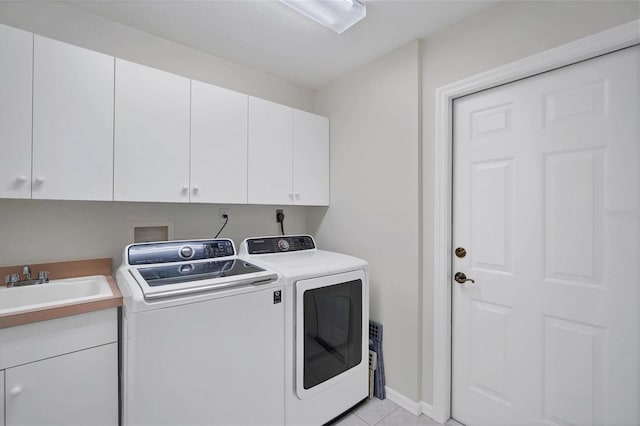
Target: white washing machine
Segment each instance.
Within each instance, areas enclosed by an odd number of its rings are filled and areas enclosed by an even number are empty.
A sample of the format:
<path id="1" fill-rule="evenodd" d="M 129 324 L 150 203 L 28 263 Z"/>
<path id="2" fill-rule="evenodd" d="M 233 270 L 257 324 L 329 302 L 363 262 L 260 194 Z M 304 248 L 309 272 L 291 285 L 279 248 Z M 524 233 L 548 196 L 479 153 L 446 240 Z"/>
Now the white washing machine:
<path id="1" fill-rule="evenodd" d="M 261 267 L 278 272 L 284 288 L 285 328 L 285 425 L 321 425 L 340 415 L 368 396 L 369 297 L 368 264 L 364 260 L 333 252 L 317 250 L 314 239 L 309 235 L 295 236 L 263 237 L 245 239 L 242 243 L 239 256 Z"/>
<path id="2" fill-rule="evenodd" d="M 117 282 L 124 298 L 122 333 L 122 425 L 281 425 L 284 421 L 284 304 L 281 299 L 283 287 L 274 272 L 237 258 L 233 241 L 226 239 L 133 244 L 125 248 L 123 265 L 117 271 Z"/>

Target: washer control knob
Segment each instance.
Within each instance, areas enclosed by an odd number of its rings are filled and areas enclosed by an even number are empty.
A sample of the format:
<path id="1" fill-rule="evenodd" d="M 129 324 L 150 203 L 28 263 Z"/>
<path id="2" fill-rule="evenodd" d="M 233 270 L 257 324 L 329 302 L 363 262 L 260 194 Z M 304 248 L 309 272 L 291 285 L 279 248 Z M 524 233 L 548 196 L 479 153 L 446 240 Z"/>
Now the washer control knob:
<path id="1" fill-rule="evenodd" d="M 283 239 L 280 239 L 278 242 L 278 248 L 282 251 L 288 251 L 290 247 L 290 245 L 287 240 Z"/>
<path id="2" fill-rule="evenodd" d="M 188 246 L 184 246 L 180 248 L 179 253 L 180 257 L 186 259 L 190 259 L 193 257 L 194 253 L 194 251 L 192 247 Z"/>

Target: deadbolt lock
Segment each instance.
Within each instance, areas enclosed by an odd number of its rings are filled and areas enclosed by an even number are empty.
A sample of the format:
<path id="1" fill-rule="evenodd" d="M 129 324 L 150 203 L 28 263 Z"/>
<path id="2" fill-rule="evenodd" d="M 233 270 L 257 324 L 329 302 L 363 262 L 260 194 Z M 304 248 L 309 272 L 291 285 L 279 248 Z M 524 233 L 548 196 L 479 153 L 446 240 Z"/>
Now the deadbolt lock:
<path id="1" fill-rule="evenodd" d="M 459 247 L 455 249 L 455 255 L 459 258 L 463 258 L 466 256 L 466 252 L 465 248 L 461 247 Z"/>
<path id="2" fill-rule="evenodd" d="M 454 277 L 455 281 L 461 284 L 463 284 L 468 281 L 472 282 L 470 283 L 475 283 L 475 280 L 468 278 L 467 278 L 465 274 L 461 272 L 457 272 Z"/>

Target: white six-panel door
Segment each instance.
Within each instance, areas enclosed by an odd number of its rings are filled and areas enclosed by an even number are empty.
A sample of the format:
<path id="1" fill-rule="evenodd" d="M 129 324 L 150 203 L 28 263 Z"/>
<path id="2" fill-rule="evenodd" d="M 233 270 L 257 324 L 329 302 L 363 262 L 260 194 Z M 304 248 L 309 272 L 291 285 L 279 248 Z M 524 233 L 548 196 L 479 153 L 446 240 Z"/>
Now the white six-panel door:
<path id="1" fill-rule="evenodd" d="M 640 174 L 640 131 L 640 46 L 628 49 L 455 100 L 454 105 L 454 188 L 453 248 L 465 247 L 466 257 L 452 257 L 453 274 L 461 271 L 476 282 L 459 284 L 453 280 L 452 417 L 467 425 L 547 424 L 551 425 L 640 424 L 639 319 Z"/>

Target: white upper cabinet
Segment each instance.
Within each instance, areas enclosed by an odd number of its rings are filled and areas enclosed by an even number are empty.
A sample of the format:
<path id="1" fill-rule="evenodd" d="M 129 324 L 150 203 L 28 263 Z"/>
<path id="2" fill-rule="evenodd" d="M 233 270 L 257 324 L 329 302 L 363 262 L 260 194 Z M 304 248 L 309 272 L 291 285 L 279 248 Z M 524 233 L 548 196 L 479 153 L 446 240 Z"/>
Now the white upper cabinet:
<path id="1" fill-rule="evenodd" d="M 293 110 L 293 182 L 294 204 L 307 205 L 329 205 L 329 122 L 328 118 L 298 110 Z"/>
<path id="2" fill-rule="evenodd" d="M 191 105 L 191 186 L 190 201 L 208 203 L 247 203 L 247 164 L 248 96 L 240 93 L 192 80 Z"/>
<path id="3" fill-rule="evenodd" d="M 249 139 L 248 202 L 253 204 L 329 205 L 329 119 L 260 99 L 249 97 Z"/>
<path id="4" fill-rule="evenodd" d="M 78 47 L 0 24 L 0 159 L 0 198 L 13 198 L 213 203 L 230 204 L 329 205 L 329 122 L 327 118 Z"/>
<path id="5" fill-rule="evenodd" d="M 116 58 L 115 131 L 114 162 L 114 201 L 189 202 L 189 178 L 190 106 L 190 79 Z"/>
<path id="6" fill-rule="evenodd" d="M 289 204 L 293 203 L 292 178 L 292 132 L 293 110 L 289 107 L 249 96 L 249 137 L 248 170 L 248 202 L 252 204 Z"/>
<path id="7" fill-rule="evenodd" d="M 6 26 L 0 24 L 0 154 L 2 161 L 0 168 L 0 198 L 31 198 L 31 155 L 32 133 L 32 85 L 33 53 L 33 34 Z"/>
<path id="8" fill-rule="evenodd" d="M 109 56 L 36 35 L 34 41 L 33 110 L 33 149 L 32 198 L 53 199 L 111 200 L 113 179 L 113 107 L 114 85 L 114 58 Z"/>

